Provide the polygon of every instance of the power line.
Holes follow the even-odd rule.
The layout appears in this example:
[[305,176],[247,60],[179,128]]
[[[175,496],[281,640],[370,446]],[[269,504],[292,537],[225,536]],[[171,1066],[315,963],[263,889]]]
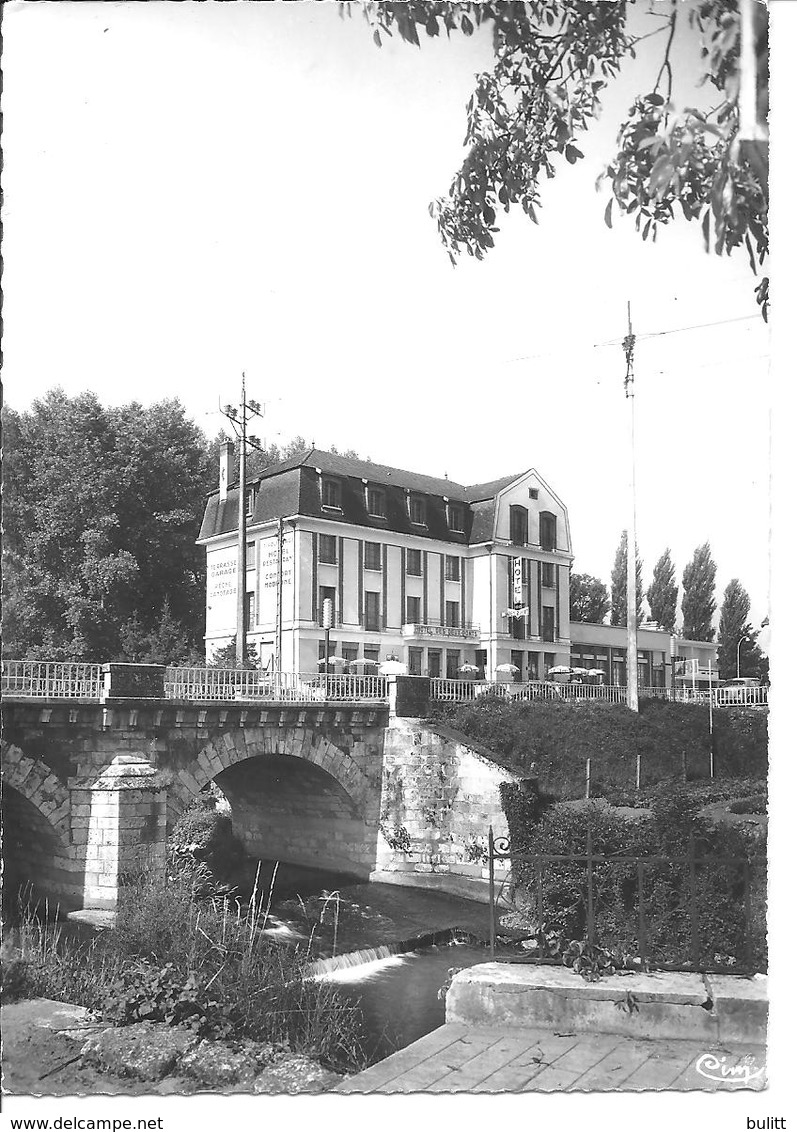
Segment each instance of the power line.
[[[635,335],[636,341],[701,329],[760,319],[761,315],[749,315],[688,326],[643,334]],[[623,339],[616,339],[594,345],[593,348],[598,348],[622,345]]]

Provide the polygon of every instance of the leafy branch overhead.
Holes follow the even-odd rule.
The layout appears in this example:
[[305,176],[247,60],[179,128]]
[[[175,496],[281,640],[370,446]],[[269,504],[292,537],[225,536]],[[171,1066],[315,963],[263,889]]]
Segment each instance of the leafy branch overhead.
[[[537,224],[542,180],[555,177],[557,154],[573,165],[584,156],[576,143],[600,111],[605,90],[643,39],[661,35],[662,61],[653,89],[637,96],[618,135],[618,151],[598,181],[607,180],[614,194],[605,211],[605,222],[611,228],[613,207],[633,217],[644,239],[656,239],[658,227],[674,219],[677,205],[686,219],[700,222],[705,247],[723,255],[744,246],[754,273],[764,264],[768,251],[766,148],[741,139],[739,100],[740,17],[737,0],[705,0],[687,11],[678,4],[639,4],[640,16],[651,18],[652,30],[639,35],[629,32],[628,15],[636,0],[531,0],[527,2],[448,3],[412,1],[357,4],[369,22],[377,47],[393,34],[418,47],[422,35],[472,35],[484,24],[492,28],[493,68],[480,74],[467,106],[466,155],[447,192],[429,206],[452,264],[463,251],[479,259],[494,245],[498,212],[517,204]],[[710,82],[719,92],[719,102],[706,114],[691,106],[679,110],[672,101],[673,69],[672,49],[679,20],[688,20],[690,28],[702,36],[703,82]],[[756,46],[758,51],[759,119],[766,119],[766,13],[756,12]],[[765,319],[767,311],[768,281],[764,278],[755,291]]]

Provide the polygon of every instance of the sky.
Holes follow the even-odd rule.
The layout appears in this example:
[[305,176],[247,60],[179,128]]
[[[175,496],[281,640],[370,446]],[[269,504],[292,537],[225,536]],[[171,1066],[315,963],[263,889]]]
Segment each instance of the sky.
[[[535,467],[569,507],[576,570],[608,580],[629,509],[629,421],[621,347],[629,301],[636,334],[636,473],[638,538],[646,588],[659,555],[670,546],[679,579],[696,546],[709,540],[717,566],[717,602],[732,576],[749,589],[756,628],[769,612],[769,332],[758,315],[747,256],[706,256],[697,225],[676,221],[650,245],[620,218],[610,232],[602,221],[608,190],[594,187],[634,93],[651,89],[663,52],[663,36],[646,41],[605,100],[603,117],[579,143],[586,159],[544,185],[539,227],[518,214],[500,215],[496,246],[483,262],[449,263],[427,207],[444,192],[463,155],[464,111],[476,71],[491,64],[489,36],[424,41],[420,51],[395,39],[378,49],[361,14],[342,20],[332,3],[8,4],[5,16],[5,398],[19,410],[57,384],[71,394],[92,388],[105,403],[177,397],[211,436],[220,426],[219,403],[236,399],[245,369],[249,394],[264,404],[263,437],[283,443],[298,433],[319,447],[351,448],[376,461],[472,484]],[[695,89],[697,42],[682,18],[676,46],[676,104],[705,104],[707,91]],[[641,31],[663,23],[642,13]]]

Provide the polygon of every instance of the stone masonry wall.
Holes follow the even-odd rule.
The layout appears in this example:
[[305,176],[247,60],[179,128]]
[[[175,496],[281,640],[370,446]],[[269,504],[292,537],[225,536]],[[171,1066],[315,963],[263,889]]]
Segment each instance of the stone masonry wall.
[[482,887],[488,876],[486,857],[488,828],[492,825],[495,836],[506,836],[507,828],[500,801],[499,784],[503,781],[515,781],[519,777],[492,762],[486,752],[474,748],[455,732],[442,733],[421,721],[414,723],[400,720],[386,732],[378,862],[378,871],[392,876],[399,883],[435,875],[472,882],[474,887]]
[[215,781],[230,802],[234,832],[250,856],[346,872],[366,878],[375,865],[377,830],[376,821],[366,822],[351,799],[330,774],[300,759],[288,756],[246,760],[220,774]]

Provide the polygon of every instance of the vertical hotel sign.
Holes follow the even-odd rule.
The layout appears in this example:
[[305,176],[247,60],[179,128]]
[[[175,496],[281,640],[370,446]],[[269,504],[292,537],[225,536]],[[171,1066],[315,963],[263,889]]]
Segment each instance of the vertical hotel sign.
[[519,557],[513,558],[512,597],[514,606],[517,607],[523,605],[523,573],[522,564],[523,560]]
[[264,627],[275,628],[277,619],[277,604],[281,596],[283,622],[293,620],[294,590],[294,572],[292,531],[284,531],[282,541],[282,585],[278,586],[278,543],[276,534],[260,540],[260,575],[261,595],[259,621]]

